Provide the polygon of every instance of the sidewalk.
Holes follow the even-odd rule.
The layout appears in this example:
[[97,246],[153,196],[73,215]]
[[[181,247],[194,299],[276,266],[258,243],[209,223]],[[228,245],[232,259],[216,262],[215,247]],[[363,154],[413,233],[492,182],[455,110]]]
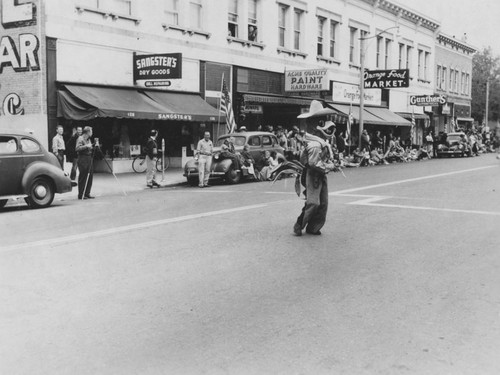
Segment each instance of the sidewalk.
[[[105,173],[94,173],[91,195],[98,197],[112,195],[122,195],[137,191],[147,190],[151,189],[146,187],[146,173],[124,173],[116,174],[116,179],[113,174]],[[157,173],[156,177],[161,186],[160,188],[165,187],[178,185],[186,183],[186,179],[183,175],[183,168],[169,168],[165,173],[164,181],[162,181],[162,173]],[[78,187],[74,186],[71,193],[60,195],[63,196],[73,196],[77,199],[78,193]]]

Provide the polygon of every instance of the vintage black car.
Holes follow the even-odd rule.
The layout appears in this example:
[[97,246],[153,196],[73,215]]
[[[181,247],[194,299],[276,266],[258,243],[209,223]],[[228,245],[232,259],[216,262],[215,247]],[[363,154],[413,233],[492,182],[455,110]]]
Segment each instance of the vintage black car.
[[441,141],[437,146],[437,150],[436,151],[437,157],[447,156],[451,157],[456,156],[464,157],[463,156],[471,156],[471,150],[469,146],[465,137],[465,133],[461,132],[455,132],[453,133],[448,133],[446,139]]
[[45,149],[35,137],[27,133],[0,130],[0,209],[5,206],[9,198],[15,198],[24,197],[29,206],[33,208],[38,208],[50,206],[56,193],[63,193],[72,191],[72,182],[66,173],[62,170],[56,157]]
[[[219,160],[219,156],[223,142],[230,137],[234,137],[235,141],[234,143],[236,152],[241,152],[244,145],[248,145],[250,154],[251,153],[257,164],[263,157],[265,151],[276,151],[278,155],[278,160],[285,160],[284,153],[284,149],[279,145],[278,140],[274,134],[266,132],[250,131],[244,132],[226,134],[220,137],[214,145],[214,153],[212,160],[210,179],[215,178],[223,179],[226,183],[233,184],[239,183],[241,179],[253,178],[254,177],[245,170],[235,170],[230,159]],[[187,162],[184,168],[184,175],[187,179],[188,183],[193,186],[198,185],[198,164],[197,160],[193,159]]]

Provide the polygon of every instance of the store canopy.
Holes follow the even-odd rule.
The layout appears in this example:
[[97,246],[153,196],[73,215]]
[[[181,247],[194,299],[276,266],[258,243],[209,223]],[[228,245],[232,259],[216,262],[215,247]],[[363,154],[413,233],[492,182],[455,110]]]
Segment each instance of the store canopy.
[[[385,108],[377,107],[364,107],[363,112],[363,123],[370,125],[378,125],[401,126],[411,126],[411,123],[400,116],[389,110]],[[328,103],[329,106],[347,116],[348,116],[351,112],[355,120],[359,122],[359,106],[352,106],[345,104],[336,104]]]
[[166,93],[151,91],[142,92],[135,89],[117,88],[73,85],[65,84],[65,90],[58,90],[58,117],[76,120],[88,120],[99,117],[163,120],[198,121],[216,121],[218,116],[217,110],[209,105],[199,96],[195,94],[173,93]]
[[396,114],[406,119],[411,120],[412,116],[417,120],[420,119],[429,120],[429,116],[427,114],[417,113],[403,112],[396,112]]
[[[178,93],[154,91],[144,91],[145,95],[155,102],[159,104],[165,108],[165,112],[162,114],[160,119],[165,120],[203,121],[217,121],[219,117],[219,111],[206,102],[197,94]],[[221,113],[221,120],[225,121],[225,116]]]

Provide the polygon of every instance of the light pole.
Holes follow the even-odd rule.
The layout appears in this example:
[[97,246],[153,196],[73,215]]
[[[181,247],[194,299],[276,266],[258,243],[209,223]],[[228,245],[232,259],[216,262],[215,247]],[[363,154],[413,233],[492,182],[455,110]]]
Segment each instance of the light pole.
[[375,35],[366,37],[359,37],[360,43],[360,93],[359,116],[359,133],[358,146],[361,151],[361,136],[363,131],[364,123],[363,119],[364,103],[364,78],[365,52],[364,40],[375,38],[388,31],[397,28],[398,30],[397,34],[399,34],[399,26],[393,26],[381,31]]

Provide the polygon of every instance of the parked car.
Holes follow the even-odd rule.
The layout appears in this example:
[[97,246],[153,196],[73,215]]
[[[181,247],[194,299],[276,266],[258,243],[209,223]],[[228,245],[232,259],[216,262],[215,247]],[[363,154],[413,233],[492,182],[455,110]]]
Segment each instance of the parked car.
[[[232,133],[221,136],[214,145],[214,154],[212,158],[211,173],[210,178],[216,178],[223,179],[226,183],[233,184],[239,183],[241,179],[253,178],[248,173],[246,169],[235,170],[230,159],[219,160],[219,155],[221,151],[221,147],[225,140],[231,137],[235,137],[235,150],[240,153],[243,149],[244,145],[249,145],[249,151],[257,163],[263,158],[265,151],[276,151],[278,155],[278,160],[286,160],[284,156],[284,149],[279,145],[278,140],[274,134],[266,132],[248,131],[249,132]],[[193,186],[198,185],[198,162],[194,159],[187,162],[184,168],[184,175],[187,179],[188,183]]]
[[0,130],[0,209],[5,206],[9,198],[24,197],[29,206],[35,208],[50,207],[56,193],[63,193],[72,191],[72,183],[69,177],[61,168],[56,156],[46,150],[37,139],[27,133]]
[[464,132],[456,132],[452,133],[448,133],[445,141],[441,141],[437,146],[436,152],[438,157],[447,156],[460,156],[462,157],[466,155],[470,156],[471,152],[470,148],[467,143],[467,141],[464,142],[462,136],[466,136]]

